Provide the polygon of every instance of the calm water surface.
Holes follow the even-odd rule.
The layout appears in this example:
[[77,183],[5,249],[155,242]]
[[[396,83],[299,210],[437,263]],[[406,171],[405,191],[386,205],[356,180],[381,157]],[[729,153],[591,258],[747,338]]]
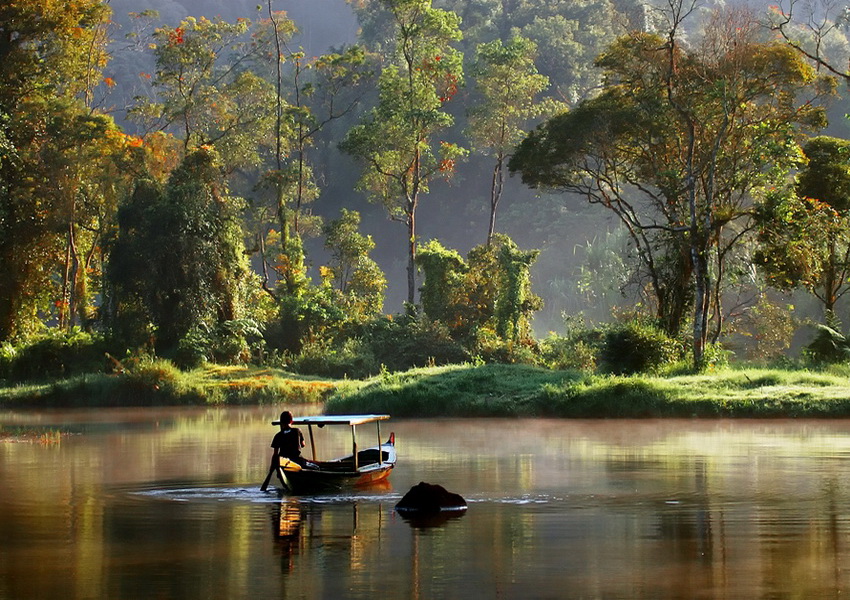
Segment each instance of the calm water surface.
[[[266,472],[276,409],[95,410],[35,413],[0,411],[1,426],[60,428],[67,433],[58,443],[0,442],[0,599],[67,598],[836,598],[850,591],[850,421],[754,421],[392,420],[383,427],[396,433],[400,461],[387,485],[351,494],[295,497],[258,490]],[[394,510],[395,503],[418,481],[439,483],[469,500],[467,515],[427,527],[405,521]],[[320,452],[336,455],[345,447],[348,433],[324,428]]]

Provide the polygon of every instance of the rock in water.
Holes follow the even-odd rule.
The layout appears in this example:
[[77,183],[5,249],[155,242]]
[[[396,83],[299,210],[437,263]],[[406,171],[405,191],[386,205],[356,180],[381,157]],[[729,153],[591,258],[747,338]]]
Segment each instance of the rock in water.
[[463,511],[467,509],[467,504],[463,497],[458,494],[450,492],[439,485],[422,482],[411,488],[396,505],[395,509],[401,513],[420,514],[433,514],[445,511]]

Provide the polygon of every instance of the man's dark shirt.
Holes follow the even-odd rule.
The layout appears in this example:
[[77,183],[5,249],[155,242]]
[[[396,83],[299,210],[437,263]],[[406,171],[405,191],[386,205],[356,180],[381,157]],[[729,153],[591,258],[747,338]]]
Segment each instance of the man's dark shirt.
[[301,449],[303,442],[303,436],[300,430],[296,428],[289,428],[277,432],[272,440],[271,447],[279,450],[279,455],[286,458],[295,459],[299,458],[301,454]]

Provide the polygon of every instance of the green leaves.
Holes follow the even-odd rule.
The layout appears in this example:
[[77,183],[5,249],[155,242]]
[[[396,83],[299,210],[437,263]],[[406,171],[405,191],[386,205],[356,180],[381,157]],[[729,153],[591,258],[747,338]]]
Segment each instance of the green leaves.
[[199,328],[212,329],[222,322],[242,319],[246,313],[248,268],[239,217],[241,206],[239,200],[228,196],[222,177],[220,159],[213,149],[203,148],[188,155],[171,176],[164,190],[151,181],[140,181],[130,201],[121,209],[119,234],[112,252],[110,275],[116,323],[130,329],[124,332],[128,339],[139,340],[151,326],[155,327],[157,347],[161,351],[173,351],[184,338]]
[[217,19],[187,17],[176,27],[163,27],[154,31],[156,72],[152,82],[158,94],[153,98],[139,98],[128,114],[149,131],[158,130],[171,131],[183,140],[184,150],[193,150],[206,145],[214,146],[223,158],[228,170],[259,165],[259,144],[268,139],[272,122],[273,88],[265,80],[247,69],[249,62],[265,49],[249,42],[247,37],[251,24],[246,18],[232,23]]

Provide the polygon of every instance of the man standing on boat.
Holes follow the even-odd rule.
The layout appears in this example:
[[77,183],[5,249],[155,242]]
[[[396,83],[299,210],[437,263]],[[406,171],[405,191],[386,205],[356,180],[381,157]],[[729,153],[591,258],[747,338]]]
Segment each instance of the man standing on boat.
[[291,426],[293,418],[289,411],[283,411],[280,416],[280,431],[276,433],[272,441],[271,446],[274,451],[272,462],[280,464],[280,459],[286,458],[304,468],[308,467],[308,461],[301,456],[301,450],[305,445],[304,437],[300,430]]
[[282,470],[281,459],[287,459],[303,468],[315,469],[319,467],[308,461],[301,456],[301,449],[305,446],[304,437],[300,430],[291,426],[293,418],[289,410],[281,413],[279,421],[280,431],[275,434],[271,444],[273,451],[271,462],[268,474],[260,489],[266,491],[272,476],[276,474],[282,485],[286,488],[290,487]]

